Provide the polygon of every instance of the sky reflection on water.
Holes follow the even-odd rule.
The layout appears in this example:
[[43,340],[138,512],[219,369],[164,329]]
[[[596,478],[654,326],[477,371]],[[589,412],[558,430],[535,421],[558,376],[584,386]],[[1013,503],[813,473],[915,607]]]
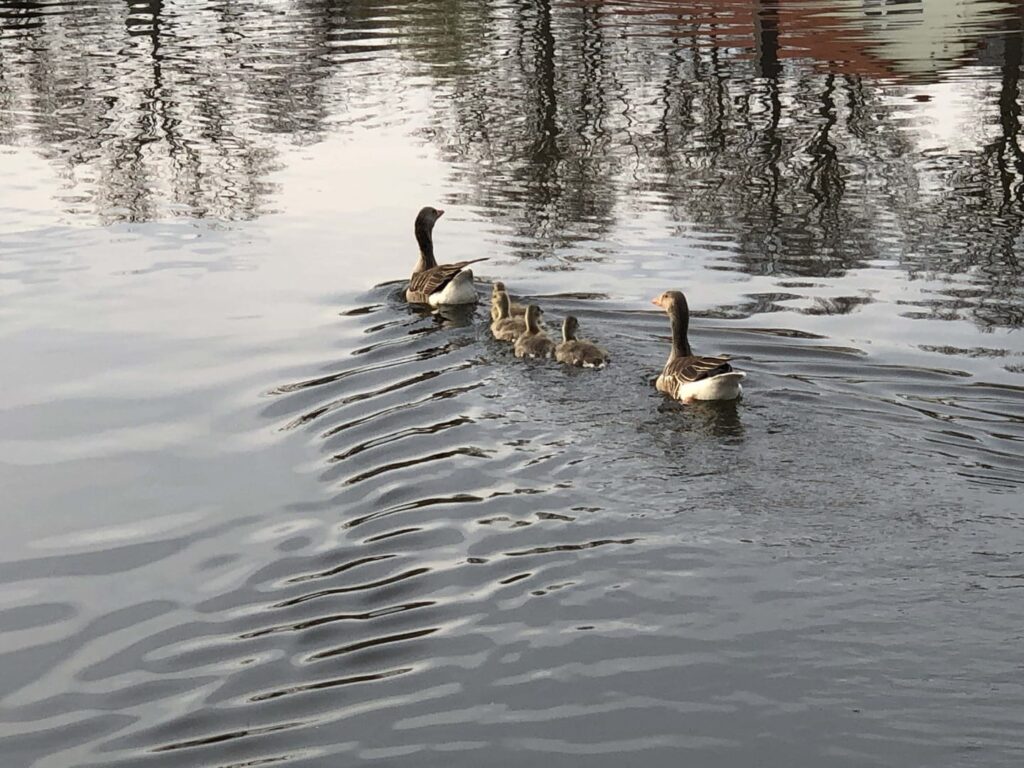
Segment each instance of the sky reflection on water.
[[[1024,721],[1017,649],[1024,433],[1021,108],[1022,6],[1017,2],[457,2],[0,2],[0,358],[0,486],[5,490],[0,576],[0,752],[18,765],[478,765],[679,764],[1018,766]],[[483,317],[435,318],[395,298],[413,260],[412,215],[427,202],[449,210],[435,233],[444,261],[489,256],[477,272],[543,304],[554,321],[570,311],[614,356],[600,374],[520,364],[487,335]],[[689,292],[696,349],[731,354],[748,374],[746,399],[733,407],[683,408],[663,401],[649,385],[666,352],[667,325],[648,300],[670,286]]]

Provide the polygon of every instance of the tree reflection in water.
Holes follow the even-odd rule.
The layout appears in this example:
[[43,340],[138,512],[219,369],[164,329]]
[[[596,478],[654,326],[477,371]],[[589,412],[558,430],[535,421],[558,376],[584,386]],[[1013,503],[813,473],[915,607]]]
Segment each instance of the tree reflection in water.
[[[934,302],[937,314],[956,313],[967,307],[982,326],[1019,327],[1024,321],[1020,258],[1024,153],[1020,145],[1021,3],[957,2],[954,14],[924,3],[880,4],[731,0],[727,2],[472,2],[423,0],[385,5],[357,1],[294,0],[273,11],[256,1],[199,5],[152,0],[85,8],[44,2],[0,2],[0,143],[38,145],[61,169],[67,180],[63,205],[109,222],[174,216],[245,219],[268,211],[275,197],[269,178],[285,145],[317,141],[354,112],[386,114],[413,75],[428,74],[435,96],[428,119],[432,140],[451,167],[453,196],[508,228],[516,255],[567,270],[590,258],[624,220],[656,208],[686,233],[694,230],[726,237],[736,244],[735,268],[753,274],[837,276],[881,257],[934,276],[967,276]],[[915,139],[930,86],[959,80],[976,85],[965,91],[986,121],[973,146],[936,151]]]

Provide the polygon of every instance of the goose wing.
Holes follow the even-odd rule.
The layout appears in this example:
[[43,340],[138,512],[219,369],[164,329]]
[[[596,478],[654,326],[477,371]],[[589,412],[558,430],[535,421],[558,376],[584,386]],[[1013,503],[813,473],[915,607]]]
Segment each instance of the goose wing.
[[413,274],[409,281],[408,290],[425,296],[429,296],[441,290],[464,268],[470,264],[485,260],[486,257],[471,260],[439,265]]
[[686,384],[730,372],[734,369],[725,358],[716,357],[688,356],[673,359],[667,363],[662,375],[667,378],[674,380],[678,385]]

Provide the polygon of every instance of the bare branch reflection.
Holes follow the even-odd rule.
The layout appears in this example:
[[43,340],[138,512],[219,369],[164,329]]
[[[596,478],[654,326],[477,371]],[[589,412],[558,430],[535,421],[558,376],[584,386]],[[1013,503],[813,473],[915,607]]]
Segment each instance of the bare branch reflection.
[[[89,7],[5,0],[0,2],[0,142],[35,145],[55,161],[67,183],[61,201],[67,211],[113,221],[180,216],[244,220],[272,210],[275,189],[270,177],[287,145],[316,142],[349,119],[400,120],[393,93],[430,84],[429,138],[452,168],[452,196],[506,227],[514,254],[550,269],[571,269],[608,251],[601,247],[627,218],[654,208],[669,218],[678,233],[709,232],[736,245],[730,268],[756,275],[839,276],[879,259],[897,260],[908,270],[966,279],[977,296],[968,310],[982,326],[1021,326],[1020,260],[1024,154],[1020,141],[1021,3],[997,0],[949,14],[919,0],[896,4],[730,0],[718,3],[417,0],[382,6],[357,0],[292,0],[273,13],[258,2],[183,5],[169,0],[140,0]],[[956,84],[957,69],[970,65],[972,82],[993,84],[970,91],[983,127],[975,144],[945,151],[921,139],[932,84]],[[963,296],[936,297],[936,313],[961,317]]]

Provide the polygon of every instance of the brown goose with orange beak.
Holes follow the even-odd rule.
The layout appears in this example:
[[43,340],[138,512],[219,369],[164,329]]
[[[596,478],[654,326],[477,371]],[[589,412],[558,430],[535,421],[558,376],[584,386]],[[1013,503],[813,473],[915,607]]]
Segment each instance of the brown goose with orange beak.
[[666,291],[651,302],[664,309],[670,318],[672,333],[672,345],[670,355],[656,383],[656,389],[683,403],[695,400],[734,400],[742,394],[740,382],[747,374],[734,370],[726,358],[694,355],[688,340],[689,308],[685,297],[680,291]]

